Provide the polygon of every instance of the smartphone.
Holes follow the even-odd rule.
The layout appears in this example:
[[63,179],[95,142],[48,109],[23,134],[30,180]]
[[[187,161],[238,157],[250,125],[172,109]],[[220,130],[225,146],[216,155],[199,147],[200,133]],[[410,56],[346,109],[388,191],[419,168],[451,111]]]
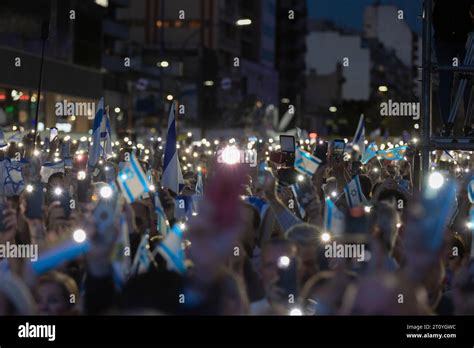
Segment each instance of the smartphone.
[[70,199],[70,195],[69,191],[65,190],[61,195],[59,200],[60,202],[60,204],[64,211],[66,219],[67,218],[69,218],[71,213]]
[[99,238],[105,238],[107,230],[112,227],[114,222],[116,203],[114,205],[115,199],[109,200],[104,199],[100,199],[93,213],[96,224],[97,229]]
[[116,169],[116,167],[111,162],[107,162],[105,168],[104,166],[105,178],[106,182],[110,183],[114,182],[117,176]]
[[289,167],[285,168],[280,168],[277,172],[277,177],[278,183],[282,186],[290,186],[297,182],[298,174],[292,167]]
[[91,181],[90,176],[86,176],[85,178],[77,181],[77,194],[78,202],[82,203],[86,203],[90,202],[91,198],[91,191],[90,193]]
[[325,164],[327,161],[328,151],[328,147],[329,145],[327,141],[319,141],[317,145],[313,154],[316,157],[322,161],[322,164]]
[[280,135],[279,140],[280,140],[281,152],[286,153],[294,153],[296,149],[295,137],[294,136],[286,135]]
[[26,216],[31,219],[43,219],[43,210],[44,196],[43,187],[42,183],[39,182],[32,184],[33,188],[33,192],[27,192],[27,199],[26,197],[27,205]]
[[285,299],[288,299],[288,295],[292,295],[296,298],[298,296],[297,275],[297,262],[295,257],[282,256],[278,260],[278,280],[276,286],[283,290],[285,294]]
[[63,159],[71,157],[70,156],[70,142],[68,141],[66,141],[62,143],[61,148],[61,156]]
[[335,161],[340,163],[343,159],[343,155],[345,147],[345,141],[340,139],[336,139],[331,142],[330,150],[330,154]]

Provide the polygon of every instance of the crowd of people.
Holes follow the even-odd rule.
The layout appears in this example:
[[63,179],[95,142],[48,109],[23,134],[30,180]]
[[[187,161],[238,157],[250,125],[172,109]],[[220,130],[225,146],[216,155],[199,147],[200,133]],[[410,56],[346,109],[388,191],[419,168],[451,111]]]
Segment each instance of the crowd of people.
[[[112,142],[112,156],[102,157],[92,169],[88,164],[89,139],[71,139],[60,134],[51,139],[34,138],[34,133],[26,133],[19,140],[7,142],[0,152],[3,173],[0,234],[0,246],[37,245],[38,260],[11,256],[0,259],[0,315],[174,315],[474,315],[474,262],[471,258],[470,187],[470,152],[433,153],[433,170],[422,193],[413,184],[414,143],[406,143],[402,156],[388,157],[378,156],[376,150],[368,161],[361,161],[348,142],[342,155],[337,155],[330,143],[316,137],[296,139],[296,149],[318,160],[312,171],[301,172],[295,153],[283,152],[277,138],[196,139],[190,134],[177,142],[176,153],[180,161],[183,180],[177,192],[162,185],[165,139],[149,136],[141,142],[130,135]],[[129,201],[118,183],[130,155],[137,159],[148,185],[146,192]],[[254,151],[259,164],[217,161],[215,153],[228,147]],[[35,202],[31,197],[37,189],[44,191],[39,211],[32,212]],[[88,245],[71,258],[68,243],[81,244],[86,240]],[[21,168],[21,182],[14,181],[9,170],[16,162]],[[105,219],[102,215],[106,200],[118,211]],[[355,192],[358,197],[356,201],[349,199]]]

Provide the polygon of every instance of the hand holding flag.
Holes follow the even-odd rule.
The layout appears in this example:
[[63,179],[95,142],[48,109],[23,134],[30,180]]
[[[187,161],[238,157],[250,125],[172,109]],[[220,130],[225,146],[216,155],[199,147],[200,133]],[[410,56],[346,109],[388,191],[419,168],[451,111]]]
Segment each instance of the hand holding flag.
[[170,189],[176,193],[179,193],[184,183],[176,145],[177,138],[176,133],[176,119],[175,115],[176,111],[174,101],[171,106],[168,121],[167,136],[166,140],[164,160],[163,167],[162,186]]
[[134,153],[130,157],[130,162],[125,162],[125,165],[119,173],[118,178],[118,182],[122,192],[124,196],[128,203],[132,203],[144,193],[149,191],[150,183],[149,183],[143,170]]
[[322,162],[321,160],[300,148],[296,149],[295,157],[294,168],[302,174],[312,177]]

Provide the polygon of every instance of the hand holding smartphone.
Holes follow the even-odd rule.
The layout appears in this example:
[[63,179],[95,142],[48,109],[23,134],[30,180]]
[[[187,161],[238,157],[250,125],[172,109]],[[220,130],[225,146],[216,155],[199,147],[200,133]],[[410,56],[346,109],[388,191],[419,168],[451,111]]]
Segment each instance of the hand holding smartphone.
[[330,156],[334,161],[339,163],[343,161],[343,156],[345,147],[345,143],[344,140],[339,139],[335,139],[330,143],[329,150],[329,154]]
[[27,194],[26,198],[27,204],[26,216],[30,219],[43,219],[43,211],[44,197],[43,186],[41,182],[37,182],[27,185]]
[[278,280],[276,284],[277,287],[283,290],[286,301],[291,294],[296,298],[298,294],[297,275],[297,262],[295,257],[281,256],[278,260]]

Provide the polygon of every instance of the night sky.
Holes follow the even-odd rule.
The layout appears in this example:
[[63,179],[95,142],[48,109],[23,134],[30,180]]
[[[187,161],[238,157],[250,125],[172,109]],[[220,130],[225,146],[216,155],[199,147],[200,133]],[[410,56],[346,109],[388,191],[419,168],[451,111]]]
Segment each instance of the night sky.
[[[309,18],[318,19],[328,19],[333,21],[340,26],[351,29],[362,30],[363,22],[363,15],[365,7],[376,2],[376,0],[308,0]],[[380,0],[379,2],[384,5],[394,5],[405,11],[405,17],[412,30],[421,33],[421,21],[418,17],[422,12],[422,0]]]

